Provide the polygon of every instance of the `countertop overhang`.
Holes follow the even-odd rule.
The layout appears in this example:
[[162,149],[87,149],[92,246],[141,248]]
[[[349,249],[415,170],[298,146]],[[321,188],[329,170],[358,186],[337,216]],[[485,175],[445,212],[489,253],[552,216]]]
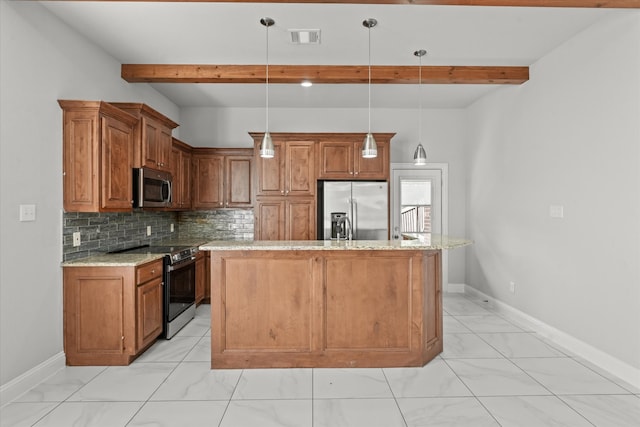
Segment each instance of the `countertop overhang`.
[[407,235],[404,240],[316,240],[308,241],[304,240],[294,241],[212,241],[200,246],[199,250],[216,251],[251,250],[255,251],[264,250],[310,250],[417,250],[443,250],[459,248],[472,244],[472,240],[440,235],[421,235],[414,237]]

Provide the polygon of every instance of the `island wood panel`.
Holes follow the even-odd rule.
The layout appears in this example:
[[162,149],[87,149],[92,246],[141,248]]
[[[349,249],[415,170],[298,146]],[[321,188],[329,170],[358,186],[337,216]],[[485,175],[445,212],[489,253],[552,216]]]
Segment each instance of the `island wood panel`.
[[[302,250],[230,250],[226,251],[211,251],[212,368],[337,367],[367,367],[422,366],[442,351],[441,302],[440,283],[440,269],[432,267],[439,265],[440,251],[404,250]],[[434,286],[435,290],[426,290],[426,286]]]
[[327,258],[325,262],[326,316],[325,338],[327,350],[361,350],[365,349],[381,351],[411,350],[411,339],[412,309],[411,303],[412,283],[412,258],[396,256],[380,257],[364,257],[352,253],[344,256]]
[[441,256],[440,252],[428,252],[425,256],[422,266],[422,274],[425,280],[424,309],[423,313],[425,317],[423,320],[425,341],[424,344],[425,357],[431,359],[443,351],[442,297],[441,273]]
[[248,351],[312,351],[312,310],[311,306],[313,289],[309,285],[312,280],[312,260],[301,257],[285,256],[276,257],[248,256],[241,259],[226,259],[222,262],[225,273],[221,284],[221,296],[225,312],[223,318],[224,352],[241,350]]

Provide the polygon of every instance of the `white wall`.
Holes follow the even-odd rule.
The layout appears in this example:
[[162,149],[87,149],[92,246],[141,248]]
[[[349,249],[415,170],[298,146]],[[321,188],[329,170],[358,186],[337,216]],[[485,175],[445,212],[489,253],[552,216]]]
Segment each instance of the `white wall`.
[[[465,125],[466,115],[464,110],[423,110],[422,124],[423,128],[423,142],[430,162],[449,163],[449,234],[464,237],[466,233],[466,160]],[[265,130],[264,108],[242,109],[195,108],[182,108],[181,113],[182,140],[194,146],[239,147],[252,147],[253,142],[248,132]],[[282,109],[270,108],[270,132],[366,132],[368,124],[367,109]],[[372,132],[392,132],[397,134],[392,140],[391,162],[411,162],[418,138],[418,127],[416,110],[396,109],[374,109],[372,109]],[[449,252],[449,282],[454,283],[465,283],[465,248]]]
[[[632,369],[640,369],[640,13],[615,13],[564,43],[531,66],[531,80],[521,87],[505,88],[473,105],[469,110],[468,231],[475,243],[467,253],[467,278],[470,285],[553,327],[611,356]],[[549,205],[564,205],[565,219],[552,219],[549,215]],[[516,282],[515,294],[509,293],[509,281]]]
[[[73,32],[36,2],[10,2],[2,0],[0,17],[0,94],[0,198],[0,384],[4,384],[62,351],[61,217],[62,201],[62,113],[56,99],[112,100],[144,102],[179,122],[179,109],[147,85],[130,85],[120,79],[120,64]],[[19,204],[36,204],[38,217],[35,222],[18,222],[18,208]]]

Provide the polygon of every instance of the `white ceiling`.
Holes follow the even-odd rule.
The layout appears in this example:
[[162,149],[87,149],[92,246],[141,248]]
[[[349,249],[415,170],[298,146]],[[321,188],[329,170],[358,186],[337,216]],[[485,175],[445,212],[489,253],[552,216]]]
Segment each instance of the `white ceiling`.
[[[43,5],[65,22],[123,63],[188,64],[264,64],[266,52],[265,28],[258,21],[267,15],[276,21],[269,31],[269,60],[270,64],[364,65],[368,63],[368,30],[361,23],[366,18],[376,18],[379,24],[371,30],[371,65],[419,65],[413,51],[424,48],[428,53],[423,59],[423,65],[531,65],[548,52],[607,14],[624,12],[619,10],[599,9],[390,5],[250,3],[59,2],[44,1]],[[265,102],[265,89],[263,84],[180,84],[158,83],[152,85],[180,107],[263,107]],[[367,108],[367,85],[324,84],[306,88],[295,85],[270,85],[269,106],[285,108],[323,108],[342,107]],[[499,86],[491,85],[424,85],[422,92],[424,108],[454,108],[465,107]],[[417,102],[417,85],[372,85],[372,106],[386,108],[416,108]],[[320,45],[294,45],[289,40],[289,29],[321,29]]]

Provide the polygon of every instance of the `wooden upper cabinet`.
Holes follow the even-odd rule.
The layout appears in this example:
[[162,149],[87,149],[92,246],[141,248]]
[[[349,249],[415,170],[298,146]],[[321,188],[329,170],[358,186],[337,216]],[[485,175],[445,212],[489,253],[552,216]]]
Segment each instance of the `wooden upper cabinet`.
[[361,157],[361,148],[365,134],[328,134],[318,142],[318,179],[360,180],[388,180],[390,163],[390,140],[396,134],[390,133],[378,134],[374,134],[378,148],[378,154],[376,158],[366,159]]
[[193,166],[192,171],[193,195],[192,206],[195,209],[212,209],[224,207],[223,194],[223,176],[224,161],[223,156],[214,154],[207,151],[203,152],[199,149],[195,149],[192,155],[192,162]]
[[59,100],[59,104],[63,110],[63,204],[65,212],[107,212],[128,211],[132,210],[132,185],[133,143],[134,127],[138,121],[135,117],[105,102],[97,101],[81,101]]
[[177,139],[173,138],[171,152],[172,178],[172,199],[171,210],[186,210],[191,208],[191,182],[192,178],[191,171],[191,162],[192,158],[191,151],[191,147]]
[[257,164],[257,175],[258,179],[257,190],[257,195],[262,196],[314,196],[316,187],[315,170],[315,140],[304,139],[302,134],[287,134],[271,133],[275,149],[275,154],[273,158],[267,159],[259,157],[259,148],[263,135],[262,133],[250,133],[254,139],[254,151]]
[[225,178],[224,183],[225,207],[245,208],[253,206],[253,155],[248,152],[244,155],[226,155],[224,164]]
[[195,148],[192,155],[193,161],[193,168],[192,181],[193,185],[192,206],[195,209],[234,208],[249,208],[253,206],[254,195],[253,184],[253,149],[247,149]]
[[315,240],[316,230],[316,206],[314,197],[292,197],[281,196],[277,197],[259,197],[256,203],[255,213],[256,223],[254,240]]
[[171,164],[172,134],[172,130],[178,126],[178,124],[145,104],[139,103],[111,103],[115,106],[131,114],[138,118],[138,122],[135,128],[134,140],[135,144],[134,149],[134,167],[147,167],[171,172],[173,168]]

